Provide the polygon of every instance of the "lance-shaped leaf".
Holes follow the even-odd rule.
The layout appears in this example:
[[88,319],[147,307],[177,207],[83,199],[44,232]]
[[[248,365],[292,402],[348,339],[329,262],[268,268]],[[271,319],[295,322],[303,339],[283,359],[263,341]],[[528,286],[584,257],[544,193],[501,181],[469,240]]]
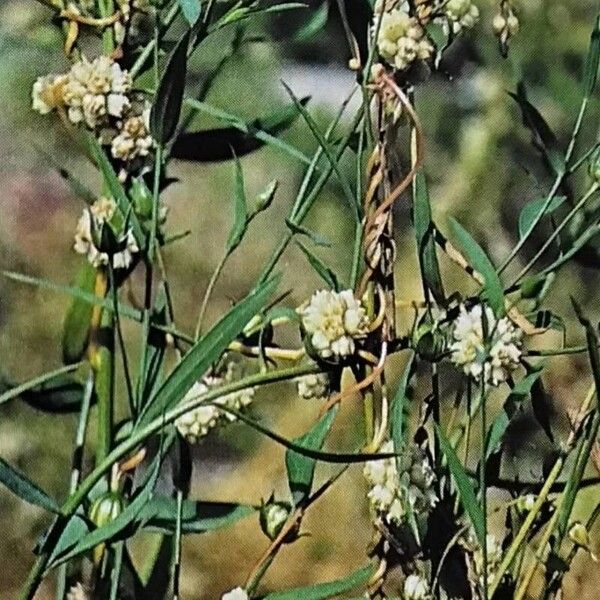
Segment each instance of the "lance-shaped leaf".
[[[79,298],[74,297],[71,302],[66,314],[63,328],[62,345],[63,362],[68,365],[77,362],[83,357],[88,345],[93,306]],[[75,286],[88,294],[93,294],[95,286],[96,270],[86,260],[77,274]]]
[[586,58],[584,74],[584,92],[586,97],[591,97],[594,91],[596,85],[600,59],[600,15],[598,15],[592,32],[587,56]]
[[[179,159],[198,162],[222,161],[246,155],[260,148],[266,144],[276,147],[306,164],[310,164],[310,159],[297,149],[276,137],[292,125],[299,116],[295,106],[286,106],[253,121],[247,121],[201,101],[186,99],[186,104],[196,111],[204,113],[227,123],[227,127],[191,132],[183,132],[178,135],[171,148],[171,157]],[[306,97],[300,101],[305,105],[310,99]]]
[[522,239],[527,234],[532,224],[538,221],[541,217],[549,215],[556,211],[566,200],[566,196],[557,196],[552,198],[545,210],[544,209],[547,203],[547,198],[543,197],[537,198],[529,202],[524,206],[519,215],[519,234]]
[[313,253],[305,246],[297,241],[298,245],[315,271],[332,290],[338,291],[341,289],[339,280],[335,273],[328,267]]
[[0,482],[14,494],[23,500],[28,503],[42,508],[50,512],[59,513],[60,508],[55,500],[18,470],[0,457]]
[[303,23],[300,26],[293,35],[293,39],[298,42],[301,42],[310,40],[322,30],[324,29],[327,23],[329,15],[329,1],[325,0],[319,7],[314,10],[309,18]]
[[348,25],[357,44],[362,65],[366,65],[369,54],[369,38],[373,14],[371,3],[367,0],[343,0],[344,5],[347,18]]
[[331,247],[331,242],[323,236],[307,228],[300,224],[296,223],[289,218],[286,218],[285,222],[288,227],[292,233],[305,236],[309,238],[315,245],[322,247]]
[[271,593],[264,597],[264,600],[326,600],[330,598],[335,598],[350,591],[366,584],[375,572],[377,566],[370,564],[355,571],[346,577],[334,581],[278,592]]
[[[285,459],[289,486],[295,506],[302,505],[310,495],[313,481],[316,464],[315,460],[288,449]],[[329,433],[337,412],[337,406],[332,408],[304,435],[294,440],[294,443],[306,448],[317,450],[321,449]]]
[[280,276],[276,276],[255,289],[243,300],[234,307],[200,340],[194,345],[175,368],[146,406],[138,424],[141,427],[179,403],[197,380],[202,377],[213,363],[217,361],[230,344],[239,335],[250,320],[263,309],[269,298],[273,294],[279,283]]
[[485,281],[484,288],[486,298],[495,315],[499,317],[504,315],[505,311],[503,286],[497,273],[492,263],[485,253],[470,235],[455,219],[451,218],[450,225],[454,235],[457,239],[470,265],[483,276]]
[[188,52],[191,30],[188,30],[179,41],[169,57],[160,80],[150,115],[150,130],[153,137],[159,144],[166,144],[171,139],[177,128],[181,112],[186,81]]
[[436,302],[443,305],[445,301],[445,295],[440,273],[434,238],[434,226],[432,220],[429,194],[426,180],[424,174],[420,172],[416,175],[413,186],[413,217],[420,265],[424,281],[431,292]]
[[511,420],[521,407],[524,401],[531,393],[532,387],[541,375],[544,366],[542,363],[518,382],[512,389],[504,404],[503,409],[495,419],[488,433],[486,444],[486,458],[499,450],[500,444]]
[[[32,407],[38,410],[49,413],[72,413],[80,410],[84,393],[84,385],[80,382],[72,377],[61,375],[47,382],[36,386],[20,394],[20,398]],[[91,401],[95,403],[95,395]]]
[[481,506],[477,500],[476,494],[471,481],[466,471],[451,444],[444,434],[440,427],[436,424],[435,429],[440,445],[440,447],[446,459],[448,468],[456,485],[461,502],[466,512],[470,519],[479,542],[482,547],[486,543],[485,534],[485,518]]
[[561,151],[556,137],[543,117],[528,99],[523,82],[519,82],[516,93],[509,93],[513,99],[517,102],[521,110],[523,119],[523,124],[531,131],[534,143],[552,169],[557,174],[562,174],[565,170],[565,166],[564,157]]
[[[206,502],[191,500],[183,500],[181,529],[184,534],[202,533],[219,529],[232,525],[238,521],[256,512],[257,508],[248,505],[218,502]],[[150,500],[140,513],[139,518],[144,523],[143,527],[151,530],[155,530],[167,533],[173,533],[176,527],[177,509],[177,499],[164,496],[156,496]]]

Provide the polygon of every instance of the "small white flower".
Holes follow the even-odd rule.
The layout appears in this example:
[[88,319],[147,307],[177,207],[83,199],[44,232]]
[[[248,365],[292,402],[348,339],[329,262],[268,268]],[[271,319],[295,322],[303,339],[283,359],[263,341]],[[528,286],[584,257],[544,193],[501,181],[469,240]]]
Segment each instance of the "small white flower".
[[427,600],[431,597],[429,587],[427,581],[417,574],[410,574],[405,580],[403,590],[403,600]]
[[244,589],[240,587],[236,587],[236,588],[222,595],[221,600],[248,600],[249,598],[248,594]]
[[37,79],[32,88],[32,109],[44,115],[50,113],[51,111],[64,104],[63,96],[63,92],[67,77],[63,75],[46,75]]
[[125,120],[118,135],[114,137],[111,143],[111,150],[113,157],[125,161],[129,161],[139,156],[147,156],[152,147],[153,141],[146,126],[143,116],[133,116]]
[[376,13],[375,23],[373,27],[374,31],[378,31],[377,44],[380,55],[391,65],[400,70],[404,70],[417,60],[426,60],[430,58],[434,50],[433,45],[427,37],[423,28],[417,19],[400,8],[394,8],[382,13]]
[[[417,514],[427,513],[437,502],[437,497],[433,488],[435,480],[435,475],[428,462],[424,452],[417,445],[413,445],[405,451],[400,459],[400,474],[398,468],[396,457],[366,462],[364,468],[364,475],[371,488],[367,494],[372,508],[375,513],[383,516],[387,522],[400,524],[405,520],[408,507]],[[394,453],[393,441],[387,441],[381,446],[380,453]]]
[[298,310],[302,318],[302,323],[306,332],[310,337],[310,342],[318,355],[323,358],[351,356],[355,351],[355,340],[362,337],[367,333],[368,325],[365,309],[360,301],[355,298],[351,289],[340,292],[321,290],[314,293],[308,304]]
[[329,378],[327,374],[323,373],[317,373],[315,374],[309,374],[297,379],[297,385],[298,395],[302,398],[307,400],[324,398],[328,395],[329,389]]
[[460,312],[454,324],[453,337],[455,341],[449,348],[452,352],[451,359],[457,366],[461,367],[464,373],[479,382],[482,378],[488,383],[495,386],[507,380],[511,372],[518,367],[521,356],[522,332],[514,326],[510,320],[506,318],[496,319],[490,307],[485,305],[485,313],[489,340],[484,339],[484,334],[482,305],[478,304],[467,310],[464,305],[460,307]]
[[[115,201],[108,198],[100,198],[91,207],[84,209],[76,228],[74,247],[75,252],[85,255],[90,263],[96,268],[109,264],[109,257],[107,253],[102,252],[96,247],[92,233],[94,229],[100,230],[103,225],[111,221],[117,209]],[[124,234],[123,239],[125,248],[113,255],[113,269],[127,269],[133,261],[133,255],[140,251],[133,234],[130,228]]]
[[451,25],[453,33],[457,34],[464,29],[470,29],[475,25],[479,18],[479,10],[472,0],[449,0],[444,7],[444,11],[448,21]]
[[[254,388],[248,388],[228,394],[215,400],[213,404],[202,405],[184,414],[175,421],[176,426],[182,436],[191,444],[195,444],[217,426],[235,421],[236,417],[228,412],[220,410],[215,404],[238,411],[243,409],[251,403],[254,397]],[[234,381],[237,377],[233,363],[229,363],[225,377],[206,376],[200,381],[195,383],[182,400],[182,405],[195,400],[210,390],[217,388],[228,382]]]

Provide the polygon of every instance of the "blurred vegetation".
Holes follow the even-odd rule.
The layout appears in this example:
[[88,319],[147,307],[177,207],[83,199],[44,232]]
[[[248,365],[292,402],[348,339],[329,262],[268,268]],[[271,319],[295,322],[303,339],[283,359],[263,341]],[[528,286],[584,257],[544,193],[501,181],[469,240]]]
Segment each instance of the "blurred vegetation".
[[[597,2],[593,0],[522,0],[520,33],[512,42],[508,59],[501,58],[491,31],[492,2],[482,0],[482,21],[466,38],[459,40],[444,61],[441,72],[418,89],[416,105],[426,133],[426,167],[436,219],[443,226],[446,213],[459,218],[497,261],[514,245],[519,208],[550,186],[520,118],[518,106],[506,93],[525,80],[529,94],[563,143],[568,140],[580,94],[579,80]],[[47,152],[97,187],[94,175],[63,130],[29,110],[31,85],[36,76],[61,68],[60,32],[48,22],[48,12],[33,1],[5,0],[0,6],[0,182],[0,267],[67,283],[80,259],[71,250],[73,228],[82,209],[47,158]],[[325,36],[291,43],[279,41],[278,32],[302,28],[295,13],[281,15],[260,25],[275,41],[246,43],[227,64],[208,98],[212,104],[250,120],[286,103],[279,79],[287,81],[298,95],[312,95],[310,107],[325,124],[352,87],[353,75],[346,67],[348,56],[333,2]],[[168,248],[166,256],[180,327],[192,330],[199,303],[225,240],[231,218],[232,163],[200,165],[177,161],[168,175],[180,179],[166,194],[172,233],[191,230],[190,235]],[[347,483],[323,497],[320,511],[308,515],[304,527],[310,535],[287,550],[286,560],[276,563],[265,579],[265,586],[281,587],[335,578],[358,564],[371,535],[360,466],[346,473]],[[237,424],[195,448],[194,497],[213,500],[217,484],[221,498],[253,503],[285,488],[283,450]],[[0,280],[0,371],[15,382],[58,366],[62,320],[67,303],[64,297]],[[285,230],[284,222],[302,173],[301,166],[273,148],[265,148],[242,159],[250,198],[275,177],[283,182],[272,211],[259,217],[219,286],[208,318],[213,318],[248,289],[267,256]],[[0,455],[28,473],[57,498],[64,497],[75,420],[73,416],[55,417],[51,422],[28,406],[12,403],[0,409]],[[217,536],[187,536],[184,546],[183,598],[209,599],[236,585],[267,544],[253,522],[243,522]],[[31,548],[47,523],[47,516],[0,490],[0,514],[2,520],[0,598],[13,598],[29,568]],[[332,242],[324,254],[333,268],[345,276],[349,269],[348,243],[353,225],[339,190],[333,183],[323,193],[306,223]],[[574,293],[594,320],[600,319],[598,254],[562,275],[549,306],[571,324],[575,321],[568,297]],[[554,427],[564,426],[567,407],[582,397],[586,383],[582,376],[586,357],[557,357],[546,375]],[[264,391],[253,412],[289,438],[305,430],[318,408],[310,405],[288,418],[292,386]],[[527,478],[540,478],[545,451],[542,437],[531,420],[523,419],[514,435],[515,466]],[[408,203],[399,203],[398,226],[399,259],[397,269],[403,298],[421,298],[414,246],[406,232],[409,219]],[[292,247],[284,254],[285,271],[295,290],[289,305],[297,305],[318,285],[302,254]],[[600,571],[581,555],[569,576],[565,598],[598,598]],[[196,54],[192,83],[201,86],[220,54],[227,53],[233,33],[225,33]],[[347,401],[331,442],[340,448],[351,448],[357,429],[356,406]],[[581,148],[589,147],[598,136],[600,103],[595,97],[581,137]],[[315,149],[313,141],[303,125],[297,123],[285,136],[308,154]],[[569,182],[568,198],[576,198],[585,184],[583,177]],[[464,277],[456,267],[443,263],[450,281]],[[560,332],[545,334],[540,345],[560,341]],[[398,315],[409,329],[413,313],[406,310]],[[532,257],[544,232],[525,248]],[[40,597],[51,597],[51,583],[47,582]],[[205,118],[197,126],[217,125]],[[335,535],[340,528],[347,533],[342,539]],[[569,339],[570,346],[583,340]]]

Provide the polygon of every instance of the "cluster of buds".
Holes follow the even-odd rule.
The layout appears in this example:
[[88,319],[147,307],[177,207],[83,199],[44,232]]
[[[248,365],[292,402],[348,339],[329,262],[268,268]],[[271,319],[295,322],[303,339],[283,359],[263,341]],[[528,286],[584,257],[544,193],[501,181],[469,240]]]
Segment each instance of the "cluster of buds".
[[507,0],[502,0],[499,12],[494,16],[492,24],[493,30],[499,41],[502,54],[506,56],[508,49],[509,40],[518,33],[520,25],[519,20],[510,4]]
[[[102,197],[90,206],[85,208],[78,222],[75,235],[74,250],[78,253],[86,256],[91,265],[97,268],[104,267],[111,264],[114,269],[127,269],[132,265],[134,255],[140,251],[131,228],[125,228],[124,219],[113,199]],[[111,231],[111,235],[106,234]]]
[[331,360],[335,362],[351,356],[356,352],[356,341],[365,337],[368,331],[368,322],[365,309],[361,301],[356,299],[350,289],[339,292],[327,290],[321,290],[314,293],[309,301],[297,309],[301,317],[302,325],[305,334],[305,340],[309,353],[321,359]]
[[486,305],[478,304],[469,309],[461,305],[459,314],[455,321],[452,334],[454,342],[450,345],[451,355],[451,360],[462,369],[464,373],[478,382],[482,380],[491,385],[496,386],[507,380],[510,374],[519,366],[521,357],[522,333],[507,317],[496,319],[490,307]]
[[389,2],[379,2],[375,9],[375,19],[372,30],[377,33],[377,48],[381,57],[390,65],[400,71],[404,71],[417,61],[430,59],[434,51],[433,45],[429,39],[420,21],[401,7]]
[[118,63],[108,56],[100,56],[91,61],[83,57],[73,65],[67,74],[41,76],[34,84],[32,94],[32,108],[43,115],[55,111],[62,111],[72,124],[84,126],[95,134],[102,144],[109,147],[113,157],[125,163],[147,156],[151,150],[153,142],[149,132],[148,120],[149,116],[149,105],[141,95],[132,92],[132,81],[128,72],[122,69]]
[[443,9],[446,23],[453,34],[457,34],[466,29],[470,29],[476,24],[479,19],[479,10],[472,0],[449,0],[443,5]]
[[300,398],[307,400],[318,400],[326,398],[329,394],[330,386],[329,376],[325,373],[318,373],[314,374],[309,374],[297,379],[297,391]]
[[[365,462],[364,475],[370,487],[367,497],[375,514],[382,517],[386,522],[398,525],[404,522],[409,514],[423,515],[428,513],[437,503],[437,496],[433,487],[436,477],[429,463],[426,453],[418,446],[414,445],[404,451],[399,459],[393,457],[379,460]],[[381,448],[382,453],[394,453],[393,441],[386,441]]]
[[[196,443],[216,427],[230,423],[236,420],[236,416],[226,410],[222,410],[218,407],[239,411],[248,406],[254,400],[254,388],[247,388],[216,398],[213,403],[201,405],[194,409],[187,412],[177,419],[175,424],[180,434],[191,444]],[[234,363],[229,363],[223,376],[206,376],[192,386],[182,401],[183,405],[197,399],[204,394],[225,384],[238,379],[237,370]]]

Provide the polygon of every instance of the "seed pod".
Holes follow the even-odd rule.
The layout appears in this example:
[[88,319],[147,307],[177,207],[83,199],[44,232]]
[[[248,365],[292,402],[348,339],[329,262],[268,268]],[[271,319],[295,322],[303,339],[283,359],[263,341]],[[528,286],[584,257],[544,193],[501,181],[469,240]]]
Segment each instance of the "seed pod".
[[263,532],[270,540],[274,540],[279,535],[287,521],[291,511],[291,507],[289,503],[275,501],[272,495],[267,502],[261,506],[260,513],[260,525]]
[[[92,505],[88,515],[90,520],[99,528],[100,528],[115,520],[122,511],[124,507],[124,500],[118,492],[109,491],[99,497]],[[106,544],[103,543],[96,546],[93,551],[93,561],[96,568],[100,565],[105,550]]]

